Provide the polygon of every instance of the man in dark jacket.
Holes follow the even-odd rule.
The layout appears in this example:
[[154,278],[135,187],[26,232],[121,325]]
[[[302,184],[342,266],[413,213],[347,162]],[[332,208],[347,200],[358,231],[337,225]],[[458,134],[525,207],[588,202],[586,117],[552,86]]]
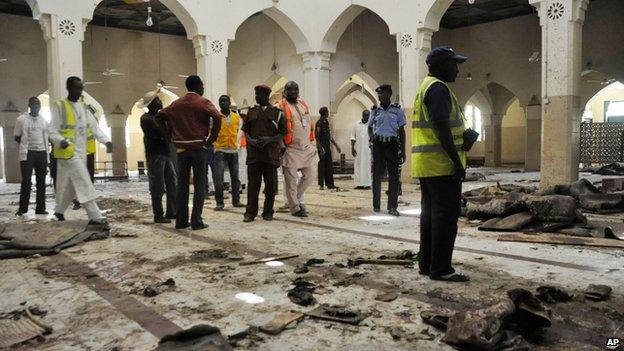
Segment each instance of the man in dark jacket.
[[[158,111],[162,109],[162,102],[158,96],[158,91],[152,91],[145,94],[140,103],[141,108],[148,107],[148,112],[143,115],[140,120],[140,124],[144,135],[144,143],[148,168],[149,186],[155,223],[170,223],[176,216],[176,211],[175,207],[176,199],[177,174],[175,168],[174,155],[170,151],[170,141],[163,136],[154,119]],[[162,198],[166,191],[167,196],[166,215],[163,209],[162,202]]]
[[[202,221],[202,215],[207,179],[206,174],[207,170],[206,149],[212,146],[219,133],[221,120],[220,113],[210,101],[202,96],[204,92],[204,85],[199,76],[193,75],[186,79],[187,94],[175,101],[169,106],[163,109],[156,115],[155,120],[165,135],[170,136],[178,151],[178,177],[177,208],[176,229],[184,229],[191,226],[194,231],[209,227]],[[191,220],[189,225],[188,207],[190,174],[193,169],[194,193]]]

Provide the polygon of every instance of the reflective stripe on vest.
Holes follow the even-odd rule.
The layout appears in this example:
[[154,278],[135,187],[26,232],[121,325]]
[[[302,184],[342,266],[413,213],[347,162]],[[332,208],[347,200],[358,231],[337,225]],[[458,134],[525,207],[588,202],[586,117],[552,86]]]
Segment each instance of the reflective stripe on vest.
[[[284,145],[288,145],[292,143],[293,139],[293,135],[292,112],[289,104],[286,99],[282,99],[275,105],[282,110],[286,119],[286,130],[287,132],[283,139]],[[300,112],[303,114],[301,117],[306,114],[310,115],[309,114],[309,108],[307,104],[303,100],[299,99],[296,104],[303,106],[305,110]],[[314,127],[314,123],[310,122],[310,127],[309,138],[310,142],[315,141]]]
[[429,113],[424,101],[427,92],[434,83],[442,83],[448,88],[451,100],[451,110],[449,116],[449,123],[455,146],[464,167],[466,166],[466,152],[461,150],[465,128],[464,119],[456,97],[449,87],[443,82],[435,77],[427,76],[423,81],[417,93],[414,104],[414,110],[412,118],[412,177],[417,178],[445,176],[454,174],[454,167],[452,162],[442,147],[431,125]]
[[214,148],[225,149],[237,149],[238,145],[237,141],[239,125],[240,117],[237,113],[232,111],[230,114],[230,121],[229,125],[223,117],[221,127],[217,139],[214,144]]

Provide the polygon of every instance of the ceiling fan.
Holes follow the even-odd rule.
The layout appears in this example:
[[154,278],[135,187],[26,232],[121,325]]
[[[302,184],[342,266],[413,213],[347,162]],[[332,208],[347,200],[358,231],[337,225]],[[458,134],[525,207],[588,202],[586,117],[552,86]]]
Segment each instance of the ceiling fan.
[[157,83],[157,88],[160,89],[164,88],[165,89],[179,89],[179,87],[173,86],[171,86],[165,85],[165,82],[161,80],[161,81]]
[[98,81],[86,81],[82,84],[87,85],[94,85],[101,84],[104,82]]
[[602,80],[587,80],[588,83],[598,83],[604,86],[609,85],[617,81],[615,80],[617,79],[606,79],[606,78]]
[[106,68],[102,73],[103,76],[124,76],[125,74],[126,73],[119,72],[117,69],[113,68]]
[[180,74],[176,75],[181,78],[187,78],[190,76],[188,75]]

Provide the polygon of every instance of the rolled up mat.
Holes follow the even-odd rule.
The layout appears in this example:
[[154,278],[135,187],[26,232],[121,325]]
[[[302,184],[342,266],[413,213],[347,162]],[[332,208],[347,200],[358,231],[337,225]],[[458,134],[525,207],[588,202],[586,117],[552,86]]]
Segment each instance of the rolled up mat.
[[478,230],[483,231],[511,231],[509,232],[517,231],[523,228],[529,224],[534,221],[534,216],[529,212],[522,212],[503,218],[495,218],[487,221],[478,228]]

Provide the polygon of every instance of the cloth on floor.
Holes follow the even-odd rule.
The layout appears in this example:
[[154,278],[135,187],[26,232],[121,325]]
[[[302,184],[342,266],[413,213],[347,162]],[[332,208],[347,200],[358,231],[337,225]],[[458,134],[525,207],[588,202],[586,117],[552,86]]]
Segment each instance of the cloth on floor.
[[522,212],[503,218],[494,218],[487,221],[477,228],[482,231],[517,231],[523,228],[529,224],[534,220],[534,216],[529,212]]
[[606,165],[596,169],[588,169],[588,171],[590,171],[595,174],[604,175],[624,175],[624,163],[613,163]]
[[539,220],[545,222],[560,222],[567,223],[582,222],[586,221],[585,217],[578,211],[576,201],[573,197],[561,195],[550,195],[546,196],[529,196],[524,199],[524,202],[529,211]]
[[[551,326],[551,312],[530,292],[523,289],[515,289],[507,292],[497,303],[481,309],[469,311],[458,311],[449,316],[446,325],[446,332],[443,341],[451,345],[464,349],[493,350],[527,350],[531,347],[522,337]],[[424,322],[440,328],[444,327],[444,316],[434,312],[421,314]]]
[[585,179],[579,179],[581,180],[571,183],[559,184],[547,187],[543,189],[538,190],[534,195],[538,196],[555,195],[564,195],[571,196],[577,199],[582,195],[593,194],[598,194],[602,192],[594,186],[589,180]]
[[522,200],[524,194],[518,193],[509,193],[503,196],[495,198],[488,202],[480,205],[471,203],[468,203],[466,215],[469,220],[479,219],[480,220],[487,220],[498,217],[505,217],[523,211],[524,207]]
[[0,321],[0,349],[4,349],[24,342],[39,336],[52,333],[52,328],[46,325],[35,317],[33,315],[27,308],[23,312],[16,314],[14,318]]
[[349,310],[341,306],[332,306],[323,304],[309,312],[306,312],[306,316],[307,315],[314,318],[357,325],[366,318],[366,315],[357,311]]
[[606,285],[600,285],[590,284],[586,290],[584,294],[585,298],[590,300],[597,301],[602,301],[608,299],[611,293],[612,288]]
[[541,301],[547,303],[553,304],[557,302],[566,302],[571,300],[574,296],[561,289],[556,287],[550,286],[541,286],[536,289],[537,293],[536,297]]
[[294,287],[290,290],[289,290],[287,295],[290,300],[294,303],[303,306],[308,306],[316,304],[317,302],[313,295],[316,288],[314,284],[298,278],[293,281]]
[[229,351],[233,350],[231,346],[221,334],[220,330],[218,328],[208,325],[198,325],[192,327],[189,329],[180,331],[176,333],[164,336],[159,342],[159,346],[154,351]]
[[600,212],[604,210],[611,210],[615,209],[619,212],[624,211],[624,195],[620,194],[604,194],[584,194],[579,196],[580,207],[585,210],[596,212]]

